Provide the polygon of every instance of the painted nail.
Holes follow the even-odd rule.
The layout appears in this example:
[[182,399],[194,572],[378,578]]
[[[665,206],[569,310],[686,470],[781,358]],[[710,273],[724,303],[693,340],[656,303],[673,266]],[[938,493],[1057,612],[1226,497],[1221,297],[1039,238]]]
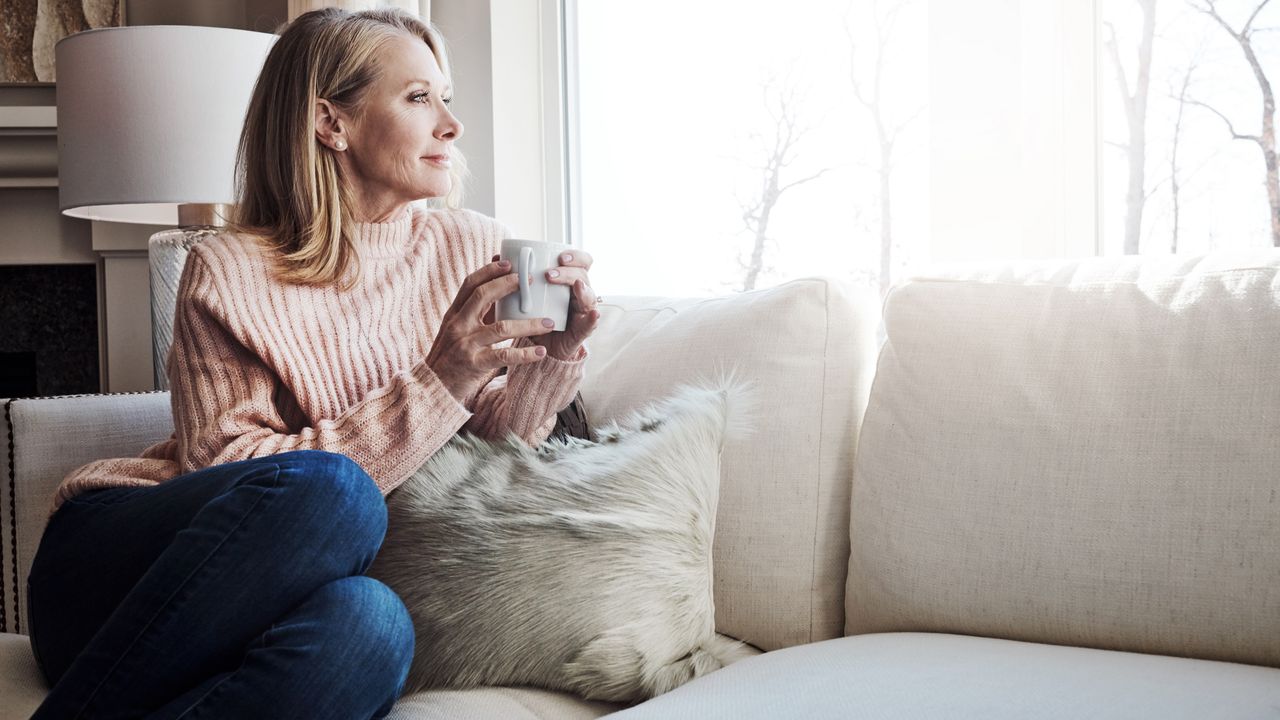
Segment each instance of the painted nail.
[[553,328],[555,325],[555,321],[549,318],[545,318],[541,321],[543,326],[549,328]]
[[559,272],[556,270],[552,269],[547,272],[549,278],[555,278],[559,276]]
[[573,261],[573,256],[574,255],[567,253],[562,256],[562,262],[567,263]]

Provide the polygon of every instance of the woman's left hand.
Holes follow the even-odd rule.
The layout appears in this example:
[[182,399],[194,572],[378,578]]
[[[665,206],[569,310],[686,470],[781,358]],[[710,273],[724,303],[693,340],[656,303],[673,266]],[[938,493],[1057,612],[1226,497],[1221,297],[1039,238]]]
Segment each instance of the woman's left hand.
[[569,315],[566,330],[528,337],[531,343],[544,346],[550,356],[566,361],[575,360],[583,343],[596,329],[600,316],[597,306],[599,299],[590,283],[588,272],[593,263],[593,258],[587,252],[576,248],[561,254],[559,267],[546,272],[546,280],[552,284],[569,285],[571,289]]

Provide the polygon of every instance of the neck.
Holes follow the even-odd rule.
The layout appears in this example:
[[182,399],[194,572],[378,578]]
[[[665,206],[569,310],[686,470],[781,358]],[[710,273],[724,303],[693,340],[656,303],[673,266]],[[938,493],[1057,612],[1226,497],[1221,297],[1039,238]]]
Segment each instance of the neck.
[[407,202],[400,202],[389,206],[380,207],[369,210],[359,209],[353,210],[353,220],[358,223],[383,223],[395,221],[402,217],[411,204]]

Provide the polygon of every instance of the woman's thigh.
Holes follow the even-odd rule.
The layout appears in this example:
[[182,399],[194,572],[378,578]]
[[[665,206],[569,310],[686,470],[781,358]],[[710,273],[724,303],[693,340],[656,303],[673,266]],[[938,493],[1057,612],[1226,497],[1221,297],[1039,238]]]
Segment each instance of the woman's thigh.
[[[74,656],[73,651],[84,646],[173,539],[211,499],[228,490],[245,475],[241,472],[224,472],[225,466],[215,466],[144,488],[125,487],[95,490],[66,501],[51,519],[44,532],[28,578],[28,598],[33,644],[42,666],[55,680]],[[48,627],[57,645],[48,649],[53,657],[43,659],[37,637]]]
[[[237,564],[220,591],[228,602],[243,594],[246,582],[260,586],[263,593],[276,591],[271,582],[278,574],[273,561],[295,566],[314,541],[318,551],[333,555],[332,544],[319,541],[322,533],[366,535],[349,554],[362,562],[338,562],[341,571],[313,562],[315,576],[299,575],[289,590],[300,595],[310,590],[304,586],[329,581],[330,576],[363,572],[363,556],[375,551],[385,527],[385,508],[357,514],[338,505],[349,499],[363,504],[381,500],[371,480],[348,459],[307,450],[214,466],[144,488],[121,488],[93,491],[67,501],[48,523],[27,581],[32,642],[40,667],[50,682],[56,682],[150,570],[149,592],[180,586],[188,571],[173,563],[180,558],[192,568],[234,531],[241,563],[253,560],[254,566]],[[259,497],[274,497],[283,492],[261,511],[270,513],[246,536],[240,520]],[[155,608],[168,601],[158,597],[140,603],[134,595],[130,608]],[[169,548],[163,582],[154,582],[158,558]],[[113,628],[145,622],[144,617],[113,624]],[[346,515],[364,518],[360,525],[340,520]],[[180,545],[174,542],[185,529],[188,541]],[[202,602],[217,604],[218,597],[206,597]],[[253,612],[231,612],[236,616],[253,616]],[[338,518],[325,518],[331,508]]]

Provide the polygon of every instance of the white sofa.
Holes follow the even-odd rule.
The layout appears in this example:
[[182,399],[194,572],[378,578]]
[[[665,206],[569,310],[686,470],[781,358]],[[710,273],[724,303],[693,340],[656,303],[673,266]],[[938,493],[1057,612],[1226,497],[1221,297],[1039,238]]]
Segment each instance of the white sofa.
[[[717,630],[767,651],[630,709],[524,687],[432,692],[403,697],[392,718],[594,718],[616,711],[623,720],[654,718],[1278,718],[1280,710],[1280,251],[1262,250],[1197,258],[1126,258],[944,268],[897,285],[883,305],[869,292],[822,277],[724,298],[611,297],[592,345],[593,358],[583,393],[593,423],[620,416],[682,383],[733,365],[765,389],[767,421],[753,440],[725,449],[714,555]],[[52,488],[65,471],[94,457],[132,454],[171,430],[166,393],[19,400],[4,403],[9,450],[0,460],[7,487],[0,495],[3,567],[0,719],[27,717],[46,691],[32,659],[26,632],[25,581]]]

